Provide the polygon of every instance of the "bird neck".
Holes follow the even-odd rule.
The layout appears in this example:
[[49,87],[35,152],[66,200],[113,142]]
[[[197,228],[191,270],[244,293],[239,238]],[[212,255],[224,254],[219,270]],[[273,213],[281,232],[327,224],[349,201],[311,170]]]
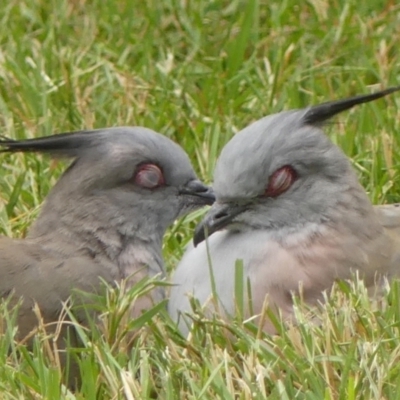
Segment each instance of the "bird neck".
[[87,256],[100,262],[104,261],[113,265],[118,268],[120,277],[124,278],[134,271],[144,267],[148,268],[152,275],[164,272],[164,265],[162,255],[162,246],[163,230],[151,229],[142,221],[131,218],[121,218],[121,214],[109,219],[100,209],[95,210],[85,209],[84,205],[68,208],[68,202],[61,203],[65,208],[54,207],[54,202],[47,201],[44,205],[41,213],[30,229],[27,237],[48,248],[59,253],[64,258],[78,255]]

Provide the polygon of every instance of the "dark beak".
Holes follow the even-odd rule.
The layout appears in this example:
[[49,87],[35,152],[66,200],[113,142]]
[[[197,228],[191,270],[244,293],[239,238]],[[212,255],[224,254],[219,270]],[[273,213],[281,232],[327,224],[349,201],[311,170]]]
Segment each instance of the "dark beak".
[[214,204],[209,211],[205,216],[201,222],[196,227],[193,239],[194,244],[195,248],[196,246],[214,233],[228,226],[232,222],[234,218],[247,208],[244,206],[237,206],[230,204],[224,204],[214,203]]
[[214,191],[211,187],[207,186],[199,180],[190,180],[186,185],[181,188],[180,193],[182,195],[187,195],[195,197],[195,202],[200,205],[211,205],[214,203],[215,199]]

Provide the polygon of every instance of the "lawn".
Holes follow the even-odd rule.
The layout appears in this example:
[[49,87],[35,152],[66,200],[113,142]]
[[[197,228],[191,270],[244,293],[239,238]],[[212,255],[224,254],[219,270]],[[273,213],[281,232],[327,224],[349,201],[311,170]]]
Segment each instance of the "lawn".
[[[312,0],[301,2],[293,0],[147,0],[7,0],[0,7],[0,134],[13,138],[37,137],[59,132],[124,125],[146,126],[173,139],[187,151],[200,178],[211,184],[214,165],[220,150],[235,133],[259,117],[283,110],[302,107],[400,84],[400,5],[394,1]],[[298,327],[281,326],[279,336],[264,336],[251,321],[237,319],[228,325],[217,319],[207,322],[198,308],[194,328],[188,339],[181,336],[160,305],[134,322],[126,319],[128,305],[156,282],[144,282],[128,292],[123,286],[109,290],[107,296],[95,300],[102,311],[99,324],[90,331],[79,329],[84,348],[79,350],[83,387],[74,392],[60,384],[60,371],[53,340],[41,326],[31,352],[14,340],[13,317],[2,308],[0,347],[0,399],[261,399],[400,399],[400,284],[393,283],[381,301],[370,301],[361,283],[336,286],[326,306],[319,311],[319,325],[307,322],[305,306],[298,304]],[[399,168],[400,156],[400,93],[338,115],[327,127],[328,136],[349,156],[373,204],[400,202]],[[23,237],[49,191],[67,164],[53,162],[46,157],[28,154],[2,155],[0,230],[6,236]],[[174,223],[164,240],[164,255],[169,272],[176,266],[203,210]]]

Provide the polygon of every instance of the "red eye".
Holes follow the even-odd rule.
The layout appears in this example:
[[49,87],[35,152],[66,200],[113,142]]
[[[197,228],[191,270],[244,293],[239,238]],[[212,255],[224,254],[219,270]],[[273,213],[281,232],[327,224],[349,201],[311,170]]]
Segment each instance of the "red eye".
[[141,164],[135,173],[134,178],[134,183],[142,187],[150,189],[155,188],[161,186],[165,184],[164,176],[161,170],[157,165],[153,164]]
[[297,173],[291,166],[287,165],[280,168],[273,173],[270,177],[268,186],[263,196],[270,197],[276,197],[288,190],[297,178]]

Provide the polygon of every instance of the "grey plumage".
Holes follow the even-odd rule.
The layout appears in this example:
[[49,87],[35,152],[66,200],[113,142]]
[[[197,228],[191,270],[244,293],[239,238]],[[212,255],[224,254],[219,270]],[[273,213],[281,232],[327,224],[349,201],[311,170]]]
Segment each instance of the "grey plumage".
[[[243,259],[245,279],[251,282],[253,308],[256,313],[260,311],[267,295],[272,308],[278,308],[288,319],[292,312],[292,293],[298,293],[300,282],[303,287],[304,299],[313,305],[322,298],[322,291],[329,288],[336,279],[349,279],[352,272],[359,271],[368,286],[373,286],[378,275],[393,275],[399,268],[396,252],[399,248],[400,238],[395,238],[396,230],[389,226],[388,214],[400,215],[399,208],[387,207],[383,211],[372,206],[349,161],[342,151],[325,136],[320,127],[323,122],[334,115],[358,104],[376,99],[400,89],[396,87],[369,95],[331,102],[304,109],[288,111],[266,117],[252,124],[234,136],[223,149],[216,165],[213,187],[216,195],[216,201],[197,228],[194,237],[195,248],[188,248],[174,275],[168,312],[177,320],[181,312],[190,311],[187,293],[191,293],[204,304],[211,294],[208,259],[209,254],[219,300],[228,314],[234,314],[234,266],[237,259]],[[264,330],[274,332],[269,320]],[[180,326],[186,332],[185,324],[181,319]],[[207,244],[203,241],[208,236]]]
[[[35,326],[36,321],[31,309],[34,301],[38,303],[45,319],[49,321],[56,320],[62,305],[74,289],[94,291],[99,288],[100,278],[110,283],[132,276],[131,284],[145,276],[164,275],[164,267],[161,249],[164,232],[175,219],[214,200],[213,192],[197,179],[188,157],[181,147],[163,135],[142,127],[118,127],[86,132],[76,132],[20,141],[3,138],[0,142],[3,152],[34,152],[47,153],[54,157],[66,157],[74,160],[48,195],[38,218],[33,224],[25,239],[0,238],[0,295],[4,296],[13,291],[24,299],[19,316],[19,333],[22,338]],[[131,315],[136,315],[165,296],[159,287],[150,297],[137,302]]]

